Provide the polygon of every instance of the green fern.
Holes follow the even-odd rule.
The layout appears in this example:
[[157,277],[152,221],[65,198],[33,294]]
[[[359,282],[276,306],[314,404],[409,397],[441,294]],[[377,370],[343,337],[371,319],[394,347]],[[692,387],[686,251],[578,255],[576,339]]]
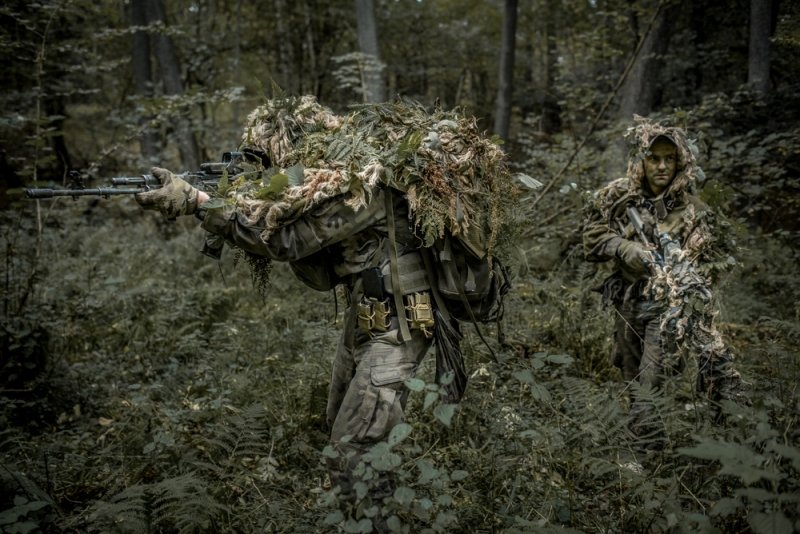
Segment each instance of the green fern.
[[168,530],[175,529],[180,533],[203,532],[213,530],[218,518],[228,512],[228,508],[209,496],[206,483],[191,472],[153,484],[142,484],[131,486],[107,501],[99,501],[94,505],[92,515],[97,525],[110,531],[137,533],[164,529]]

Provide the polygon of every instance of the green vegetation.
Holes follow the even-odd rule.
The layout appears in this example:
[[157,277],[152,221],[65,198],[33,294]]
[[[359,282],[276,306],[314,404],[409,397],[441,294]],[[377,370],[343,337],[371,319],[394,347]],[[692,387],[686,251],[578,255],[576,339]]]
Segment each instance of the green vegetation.
[[[207,161],[236,145],[243,116],[278,84],[289,94],[315,93],[323,104],[342,109],[353,103],[355,78],[327,72],[356,47],[343,21],[352,18],[352,2],[270,2],[267,15],[241,3],[239,23],[232,23],[235,6],[217,2],[171,3],[167,25],[152,33],[171,35],[185,67],[183,94],[138,94],[131,88],[131,24],[118,2],[54,1],[12,3],[1,8],[4,78],[0,122],[0,207],[0,532],[363,532],[364,524],[344,522],[327,490],[325,402],[330,364],[340,328],[343,297],[305,289],[284,264],[274,264],[264,296],[256,290],[247,265],[228,250],[219,264],[199,254],[204,236],[192,218],[171,223],[139,208],[131,198],[31,202],[19,199],[19,187],[61,182],[66,168],[81,168],[91,179],[144,171],[153,162],[181,168],[178,118],[189,119]],[[610,114],[589,125],[612,90],[635,41],[627,42],[628,1],[568,2],[548,13],[543,2],[520,8],[516,100],[508,148],[512,167],[547,184],[547,194],[529,193],[518,214],[513,292],[507,297],[502,342],[490,331],[498,364],[468,324],[463,347],[471,382],[458,409],[441,403],[431,353],[410,388],[408,420],[372,451],[362,476],[381,470],[394,472],[398,532],[800,532],[800,351],[800,194],[798,6],[782,1],[773,41],[773,86],[766,95],[739,85],[746,77],[747,3],[692,2],[676,14],[653,117],[671,117],[697,137],[706,178],[701,196],[726,215],[739,248],[738,263],[717,292],[719,325],[750,388],[751,406],[724,403],[721,423],[694,390],[692,371],[668,383],[668,396],[649,396],[669,442],[665,450],[645,456],[625,429],[628,392],[609,360],[612,318],[591,289],[605,272],[583,262],[579,231],[586,195],[624,172],[620,141],[628,122]],[[493,48],[498,40],[500,10],[494,2],[377,2],[390,90],[429,105],[460,105],[486,125],[496,90]],[[136,142],[146,129],[158,137],[158,154],[146,157]],[[560,59],[547,75],[547,34]],[[554,108],[561,126],[541,126]],[[426,35],[419,47],[409,35]]]

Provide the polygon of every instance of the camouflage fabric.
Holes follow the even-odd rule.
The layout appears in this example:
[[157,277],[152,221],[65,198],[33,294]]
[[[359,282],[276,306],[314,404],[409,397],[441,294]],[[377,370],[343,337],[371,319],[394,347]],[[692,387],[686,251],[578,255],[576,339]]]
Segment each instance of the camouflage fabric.
[[[615,261],[613,273],[603,284],[604,303],[616,308],[614,362],[622,371],[625,380],[638,382],[659,389],[667,375],[683,370],[687,356],[693,356],[698,362],[702,387],[716,399],[721,391],[732,391],[739,388],[741,380],[733,365],[733,357],[713,325],[714,316],[711,283],[721,271],[735,263],[730,254],[730,242],[713,211],[694,194],[696,180],[703,175],[695,160],[696,149],[681,129],[662,125],[637,117],[636,124],[626,134],[632,145],[626,177],[613,181],[598,191],[587,209],[583,229],[583,240],[586,259],[591,262]],[[658,138],[667,138],[676,146],[677,172],[665,190],[658,195],[652,193],[645,178],[644,161],[650,146]],[[640,239],[626,211],[630,206],[635,207],[642,220],[647,241],[663,250],[661,238],[665,237],[673,246],[662,267],[651,264],[650,269],[643,271],[622,261],[620,251]],[[632,407],[633,425],[642,410],[634,398]]]
[[[214,197],[200,207],[203,228],[260,261],[259,268],[266,272],[270,260],[290,262],[299,278],[315,289],[328,289],[336,283],[346,286],[350,306],[334,364],[328,407],[332,446],[339,454],[329,464],[332,479],[346,505],[355,508],[364,496],[354,493],[354,482],[365,451],[384,438],[402,420],[406,396],[403,381],[412,376],[432,342],[433,319],[430,285],[420,250],[449,233],[490,264],[511,222],[518,192],[499,145],[479,132],[476,120],[457,111],[427,111],[417,104],[402,101],[360,106],[345,115],[336,114],[309,97],[269,100],[249,115],[241,147],[261,149],[271,162],[242,166],[241,172],[222,181]],[[371,325],[373,305],[361,306],[365,272],[369,273],[370,289],[379,284],[375,269],[382,274],[383,290],[393,298],[381,301],[380,314],[384,318],[386,301],[393,311],[388,331],[362,331],[356,318],[360,306],[361,325]],[[391,491],[391,481],[381,475],[366,482],[369,499],[377,499]],[[417,313],[406,329],[405,313]]]
[[[327,418],[332,430],[330,440],[338,454],[338,458],[329,460],[330,479],[338,488],[340,501],[351,510],[359,499],[353,490],[354,474],[363,454],[374,444],[386,438],[393,427],[403,421],[405,403],[408,393],[403,384],[404,380],[413,376],[420,362],[433,342],[419,330],[412,330],[410,339],[401,339],[398,332],[399,320],[396,314],[391,318],[391,328],[386,332],[367,332],[360,329],[356,320],[356,305],[363,295],[361,274],[367,267],[376,267],[388,275],[386,195],[392,195],[398,258],[398,272],[401,281],[415,281],[415,285],[403,287],[404,293],[421,290],[419,278],[422,260],[409,226],[408,206],[399,194],[388,189],[377,188],[364,208],[354,212],[348,204],[349,194],[331,198],[272,231],[267,240],[263,239],[263,227],[236,210],[210,210],[205,214],[202,227],[257,256],[291,262],[315,257],[323,251],[331,263],[319,266],[330,269],[336,280],[347,288],[349,306],[345,313],[345,324],[334,361],[328,403]],[[368,498],[376,500],[393,491],[390,478],[380,476],[368,482]],[[391,284],[386,282],[386,290],[390,291]]]
[[150,192],[136,194],[135,199],[139,205],[146,209],[153,209],[159,211],[168,218],[172,219],[182,215],[189,215],[195,213],[197,205],[198,190],[171,172],[165,169],[154,167],[151,172],[163,186]]
[[354,315],[351,311],[347,317],[344,331],[334,361],[326,416],[331,429],[330,442],[339,456],[327,460],[332,484],[338,487],[340,500],[347,506],[357,505],[360,500],[354,489],[355,483],[360,481],[367,485],[369,498],[374,502],[393,493],[394,487],[391,479],[384,471],[366,481],[355,474],[364,454],[376,443],[387,438],[392,428],[404,420],[404,409],[409,392],[402,383],[413,376],[432,342],[418,330],[412,331],[412,338],[404,343],[399,340],[396,324],[390,331],[376,334],[364,331],[357,327]]

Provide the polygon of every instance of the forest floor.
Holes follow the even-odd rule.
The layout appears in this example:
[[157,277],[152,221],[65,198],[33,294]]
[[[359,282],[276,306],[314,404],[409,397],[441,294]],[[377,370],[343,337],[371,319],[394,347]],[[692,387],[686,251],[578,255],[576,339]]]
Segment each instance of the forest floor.
[[[41,232],[32,205],[4,215],[4,335],[8,342],[0,394],[1,452],[0,530],[4,532],[363,532],[364,524],[340,518],[326,480],[325,396],[343,308],[342,296],[305,289],[284,266],[275,265],[266,295],[256,293],[246,267],[228,251],[219,265],[197,253],[204,236],[191,221],[167,224],[124,199],[93,204],[65,202],[43,208]],[[720,417],[694,389],[692,368],[668,384],[664,396],[649,396],[668,441],[665,449],[645,455],[625,428],[629,390],[608,361],[612,318],[601,308],[574,248],[553,255],[547,267],[517,272],[503,324],[508,346],[496,344],[493,326],[485,329],[499,360],[495,362],[468,324],[464,347],[471,383],[458,409],[439,403],[432,352],[422,365],[409,400],[407,422],[393,444],[375,451],[373,464],[394,474],[398,489],[389,505],[396,511],[398,531],[419,532],[785,532],[800,529],[800,448],[798,383],[800,379],[799,269],[796,254],[771,236],[746,235],[741,263],[720,297],[719,325],[737,355],[737,366],[749,384],[749,404],[723,403]]]

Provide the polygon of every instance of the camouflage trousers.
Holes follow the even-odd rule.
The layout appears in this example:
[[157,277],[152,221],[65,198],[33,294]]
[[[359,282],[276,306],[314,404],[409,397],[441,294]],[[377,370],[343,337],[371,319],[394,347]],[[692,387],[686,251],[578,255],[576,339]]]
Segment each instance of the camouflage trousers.
[[[339,501],[343,506],[354,505],[362,498],[364,489],[373,502],[392,494],[394,490],[390,475],[382,472],[366,481],[360,475],[363,471],[359,466],[363,456],[374,444],[387,438],[392,428],[404,420],[404,411],[408,393],[403,381],[414,376],[421,361],[433,342],[417,330],[411,330],[411,339],[400,341],[396,318],[392,318],[392,327],[389,331],[380,333],[362,331],[356,324],[354,311],[350,308],[346,314],[345,326],[333,365],[327,410],[327,420],[331,429],[330,442],[337,456],[327,460],[332,485],[339,488]],[[364,483],[355,488],[357,482]]]
[[[638,299],[631,299],[616,307],[617,314],[615,328],[613,362],[620,369],[626,382],[636,382],[641,386],[646,386],[655,391],[660,389],[667,378],[683,371],[686,365],[686,357],[689,352],[696,357],[698,368],[698,379],[697,388],[713,401],[728,397],[736,397],[741,389],[741,377],[734,367],[734,357],[730,350],[724,346],[709,317],[698,316],[680,340],[670,334],[669,326],[662,328],[661,320],[664,309],[643,297]],[[652,425],[647,423],[652,407],[651,403],[643,401],[633,394],[631,404],[631,429],[638,435],[653,434]]]

